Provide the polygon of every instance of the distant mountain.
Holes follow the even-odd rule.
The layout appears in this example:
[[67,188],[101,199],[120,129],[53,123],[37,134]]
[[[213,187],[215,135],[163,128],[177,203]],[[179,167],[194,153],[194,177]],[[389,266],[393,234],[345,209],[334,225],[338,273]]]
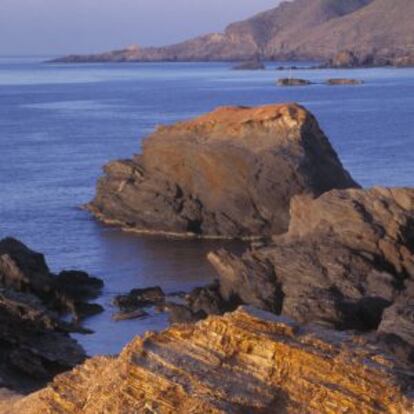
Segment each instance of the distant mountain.
[[99,54],[87,55],[73,55],[58,59],[59,62],[152,61],[231,61],[252,59],[273,60],[299,60],[303,59],[322,60],[332,59],[340,52],[340,64],[346,55],[353,65],[364,64],[414,64],[414,0],[295,0],[291,2],[283,2],[277,7],[246,20],[229,25],[223,33],[215,33],[202,36],[172,46],[142,48],[138,46],[132,46],[126,49]]

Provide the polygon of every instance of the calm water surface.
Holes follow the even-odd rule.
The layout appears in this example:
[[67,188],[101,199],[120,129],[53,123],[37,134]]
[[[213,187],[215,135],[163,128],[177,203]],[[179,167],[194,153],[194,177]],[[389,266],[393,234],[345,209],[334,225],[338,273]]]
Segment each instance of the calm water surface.
[[101,167],[109,160],[128,157],[139,150],[141,141],[157,124],[170,123],[208,111],[219,105],[254,105],[279,102],[296,101],[311,109],[319,120],[346,167],[362,185],[414,186],[414,69],[302,70],[293,72],[294,76],[321,82],[330,77],[350,77],[365,80],[365,85],[329,87],[321,84],[306,87],[282,88],[275,86],[275,80],[290,74],[272,70],[277,64],[271,64],[268,71],[248,72],[231,71],[228,64],[124,64],[44,65],[41,58],[0,58],[0,237],[11,235],[24,241],[31,247],[45,253],[50,266],[55,272],[65,268],[83,269],[104,279],[106,284],[104,294],[99,300],[107,309],[105,313],[88,320],[86,325],[95,330],[95,335],[78,337],[90,354],[118,352],[132,337],[145,331],[167,326],[165,315],[154,315],[144,320],[115,323],[111,321],[113,296],[132,288],[160,285],[168,292],[188,290],[215,277],[205,258],[206,252],[226,244],[208,241],[176,241],[136,236],[100,225],[78,207],[93,198],[96,179],[101,173]]

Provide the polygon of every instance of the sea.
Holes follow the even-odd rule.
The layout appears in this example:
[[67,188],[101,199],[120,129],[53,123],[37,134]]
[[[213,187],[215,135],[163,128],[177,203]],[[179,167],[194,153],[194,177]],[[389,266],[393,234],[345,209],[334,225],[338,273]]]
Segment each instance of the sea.
[[[205,258],[208,252],[222,247],[237,248],[233,242],[192,240],[178,240],[136,235],[100,224],[80,207],[94,197],[96,181],[102,173],[102,166],[110,160],[126,158],[140,151],[141,142],[156,126],[190,118],[224,105],[257,105],[297,101],[313,112],[346,167],[362,186],[414,186],[414,68],[381,68],[345,70],[309,69],[310,62],[268,62],[266,71],[233,71],[231,63],[134,63],[112,64],[57,64],[45,63],[50,57],[0,57],[0,238],[12,236],[21,240],[31,248],[45,254],[49,267],[56,273],[64,269],[80,269],[103,279],[105,283],[103,294],[97,301],[105,307],[105,312],[87,320],[84,325],[93,330],[93,335],[75,335],[89,355],[118,353],[133,337],[149,330],[158,330],[168,326],[167,315],[151,313],[147,318],[114,323],[112,316],[116,310],[112,304],[114,296],[136,288],[160,286],[168,293],[186,291],[214,280],[215,274]],[[280,87],[276,85],[277,78],[290,77],[309,79],[314,85],[300,87]],[[328,86],[323,83],[328,79],[345,77],[362,80],[364,84],[355,86]],[[279,66],[292,64],[303,67],[297,70],[274,70]]]

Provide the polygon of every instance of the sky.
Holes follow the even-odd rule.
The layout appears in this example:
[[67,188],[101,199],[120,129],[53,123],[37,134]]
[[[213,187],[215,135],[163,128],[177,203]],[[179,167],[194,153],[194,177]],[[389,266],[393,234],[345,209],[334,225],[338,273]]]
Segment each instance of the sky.
[[256,13],[276,6],[281,0],[0,0],[0,55],[57,55],[71,53],[87,53],[122,48],[132,44],[139,44],[143,46],[171,44],[201,34],[223,30],[228,23],[249,17]]

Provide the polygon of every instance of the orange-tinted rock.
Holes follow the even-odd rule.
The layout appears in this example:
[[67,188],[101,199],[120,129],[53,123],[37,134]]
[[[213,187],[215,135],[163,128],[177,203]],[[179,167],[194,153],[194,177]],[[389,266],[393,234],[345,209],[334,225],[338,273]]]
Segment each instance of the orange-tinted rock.
[[409,414],[413,412],[412,379],[408,371],[376,346],[361,338],[316,327],[301,327],[289,320],[249,308],[242,308],[235,312],[221,317],[212,317],[195,325],[177,325],[161,333],[150,333],[131,342],[117,358],[93,358],[69,373],[61,375],[47,388],[22,400],[10,397],[8,408],[0,413],[17,414],[123,414],[144,413],[173,414],[177,413],[212,414],[244,413],[329,414]]
[[293,104],[252,107],[224,107],[195,119],[170,126],[159,127],[143,144],[143,153],[130,160],[112,162],[105,167],[105,175],[99,182],[96,197],[90,205],[90,210],[105,222],[114,223],[135,231],[212,237],[247,238],[282,233],[288,229],[290,199],[297,194],[318,195],[333,188],[349,188],[357,185],[344,169],[313,115],[301,106]]

